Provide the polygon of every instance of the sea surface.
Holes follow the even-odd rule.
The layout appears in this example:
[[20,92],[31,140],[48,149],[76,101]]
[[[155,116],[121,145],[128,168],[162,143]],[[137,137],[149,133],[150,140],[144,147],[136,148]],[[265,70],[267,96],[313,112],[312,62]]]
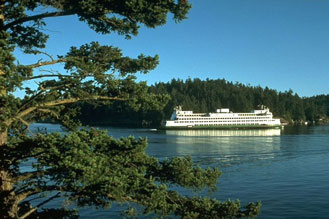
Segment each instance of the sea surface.
[[[148,154],[161,159],[176,156],[190,155],[195,163],[203,167],[217,167],[222,171],[222,175],[219,179],[217,192],[209,193],[204,191],[194,194],[198,196],[206,195],[222,201],[239,199],[242,205],[252,202],[261,201],[262,205],[260,218],[329,218],[329,125],[305,126],[291,127],[287,126],[283,129],[263,130],[199,130],[159,131],[151,129],[138,129],[100,128],[108,130],[109,134],[115,137],[139,136],[148,138],[149,145],[147,149]],[[79,210],[81,218],[122,218],[120,212],[125,206],[114,205],[112,209],[98,210],[90,207]],[[49,131],[61,131],[60,126],[47,124],[34,124],[30,127],[35,131],[45,128]],[[184,190],[180,190],[184,194],[192,194]],[[54,202],[48,205],[57,205],[61,203]]]

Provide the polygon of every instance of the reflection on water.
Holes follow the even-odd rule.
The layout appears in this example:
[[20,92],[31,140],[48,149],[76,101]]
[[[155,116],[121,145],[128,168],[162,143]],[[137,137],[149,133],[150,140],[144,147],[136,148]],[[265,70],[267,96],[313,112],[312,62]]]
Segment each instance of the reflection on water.
[[167,130],[165,131],[166,135],[187,136],[279,136],[281,133],[281,129],[253,129],[249,130]]
[[[191,155],[196,163],[207,166],[208,165],[215,165],[220,166],[233,165],[245,163],[257,162],[260,160],[273,160],[281,150],[281,129],[259,129],[241,130],[166,130],[165,135],[171,139],[171,144],[175,146],[170,148],[169,144],[165,145],[172,151],[176,151],[176,155],[182,156],[187,155]],[[164,150],[161,154],[165,154]]]
[[235,137],[227,136],[220,136],[194,137],[176,136],[175,148],[176,154],[181,156],[190,155],[201,164],[207,164],[211,159],[211,163],[218,165],[224,162],[253,162],[260,159],[270,159],[274,158],[276,153],[280,152],[280,137],[264,136],[248,136],[250,137],[240,136]]
[[[273,160],[281,150],[281,129],[256,129],[254,130],[167,130],[165,134],[167,141],[161,149],[161,154],[157,154],[156,156],[165,156],[170,151],[175,151],[175,155],[182,156],[188,155],[192,156],[195,162],[202,166],[215,166],[219,167],[228,166],[245,163],[250,163],[257,162],[261,160]],[[153,144],[149,146],[152,148]]]

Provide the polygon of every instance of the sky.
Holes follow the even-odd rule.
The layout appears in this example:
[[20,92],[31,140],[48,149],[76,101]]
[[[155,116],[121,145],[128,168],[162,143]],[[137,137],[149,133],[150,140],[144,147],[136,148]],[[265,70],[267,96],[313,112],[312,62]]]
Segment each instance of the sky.
[[[85,23],[79,22],[77,18],[72,16],[52,19],[47,19],[46,32],[51,35],[45,51],[54,55],[64,55],[71,46],[77,46],[94,41],[98,41],[102,44],[115,46],[121,48],[124,55],[134,57],[142,53],[146,55],[160,55],[160,63],[157,68],[146,75],[137,75],[139,80],[146,80],[149,85],[159,82],[167,82],[174,78],[185,79],[189,78],[212,79],[223,79],[248,85],[266,87],[284,92],[291,89],[300,96],[305,97],[329,93],[329,0],[190,0],[193,6],[187,19],[179,23],[175,23],[172,19],[168,19],[167,24],[153,29],[142,27],[139,31],[139,35],[129,40],[116,34],[106,35],[100,35],[89,29]],[[18,51],[17,54],[22,64],[30,64],[34,60],[23,56]]]

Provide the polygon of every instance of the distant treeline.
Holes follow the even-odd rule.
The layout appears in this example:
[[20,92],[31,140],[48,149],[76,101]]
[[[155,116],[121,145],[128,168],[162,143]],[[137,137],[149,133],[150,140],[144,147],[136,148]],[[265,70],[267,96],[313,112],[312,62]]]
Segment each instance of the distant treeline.
[[82,114],[81,119],[84,124],[132,127],[158,127],[163,120],[169,119],[174,107],[178,105],[182,106],[184,110],[192,110],[195,112],[213,112],[219,108],[229,108],[234,112],[248,112],[253,109],[255,109],[260,105],[264,105],[270,108],[274,115],[290,123],[297,123],[326,121],[329,116],[329,95],[321,95],[310,97],[300,97],[291,90],[283,92],[279,92],[267,87],[253,86],[229,82],[223,79],[214,80],[210,79],[203,80],[197,79],[178,80],[174,79],[166,83],[158,83],[149,87],[149,92],[156,94],[167,94],[171,98],[163,99],[167,103],[162,103],[164,107],[162,110],[146,110],[140,109],[136,111],[124,102],[119,102],[106,106],[100,106],[96,108],[85,103],[82,107]]

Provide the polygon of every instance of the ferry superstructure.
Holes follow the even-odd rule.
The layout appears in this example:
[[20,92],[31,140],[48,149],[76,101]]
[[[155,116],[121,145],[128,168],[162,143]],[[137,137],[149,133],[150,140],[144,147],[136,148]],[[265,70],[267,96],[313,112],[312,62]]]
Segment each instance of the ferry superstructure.
[[235,113],[231,112],[228,108],[217,109],[215,113],[193,113],[193,111],[183,111],[181,106],[175,107],[175,108],[170,120],[165,121],[162,125],[162,128],[167,129],[213,129],[248,128],[277,128],[282,126],[280,120],[273,118],[273,115],[267,107],[261,106],[261,110],[253,110],[248,113]]

